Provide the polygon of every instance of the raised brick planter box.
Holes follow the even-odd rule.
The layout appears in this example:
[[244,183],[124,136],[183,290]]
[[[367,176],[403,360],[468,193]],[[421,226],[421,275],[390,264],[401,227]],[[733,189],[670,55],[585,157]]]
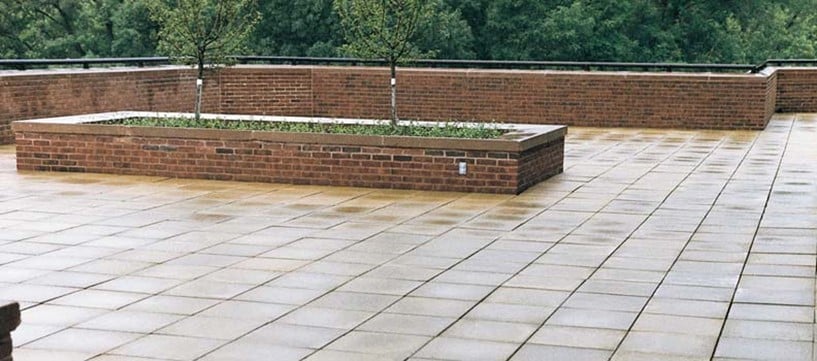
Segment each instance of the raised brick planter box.
[[19,303],[10,303],[4,304],[0,303],[0,361],[12,361],[12,346],[11,332],[15,330],[19,325],[21,320]]
[[[17,168],[24,171],[66,171],[281,183],[516,194],[541,181],[562,172],[566,126],[532,125],[501,125],[511,131],[496,139],[487,140],[270,132],[200,129],[142,127],[90,124],[97,121],[145,116],[166,116],[179,114],[159,113],[120,112],[80,116],[30,120],[13,123],[17,149]],[[234,119],[280,121],[306,121],[308,119],[252,116],[228,116]],[[465,174],[460,174],[461,162],[466,164]]]

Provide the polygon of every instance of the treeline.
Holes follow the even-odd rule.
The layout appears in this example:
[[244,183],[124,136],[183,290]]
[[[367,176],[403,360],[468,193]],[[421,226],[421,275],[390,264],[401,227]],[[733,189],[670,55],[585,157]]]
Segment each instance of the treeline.
[[[817,58],[817,0],[456,0],[429,0],[433,15],[423,19],[414,43],[431,57],[443,59],[544,60],[716,63],[756,63],[769,58]],[[157,55],[157,25],[151,19],[143,0],[0,0],[0,58],[17,58],[127,57]],[[259,0],[261,19],[245,47],[246,55],[315,56],[342,56],[343,34],[331,0]]]

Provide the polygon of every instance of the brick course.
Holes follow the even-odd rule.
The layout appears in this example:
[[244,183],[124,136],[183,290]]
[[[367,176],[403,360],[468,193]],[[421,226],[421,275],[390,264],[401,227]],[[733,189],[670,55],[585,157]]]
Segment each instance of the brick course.
[[[536,71],[445,69],[401,69],[398,79],[399,112],[403,118],[442,121],[485,121],[582,126],[731,129],[763,129],[774,111],[816,111],[817,105],[817,69],[782,69],[766,74],[655,73]],[[0,72],[0,143],[13,142],[9,123],[14,120],[126,110],[165,111],[192,111],[195,73],[190,68],[165,67],[161,68]],[[329,117],[386,118],[389,112],[388,73],[386,69],[357,67],[269,66],[241,66],[225,69],[209,77],[205,85],[204,111],[220,113]]]

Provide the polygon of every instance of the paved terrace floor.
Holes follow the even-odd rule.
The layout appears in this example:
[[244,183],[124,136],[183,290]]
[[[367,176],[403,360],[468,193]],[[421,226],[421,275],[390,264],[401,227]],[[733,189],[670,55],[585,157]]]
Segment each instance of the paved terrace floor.
[[814,360],[815,349],[815,264],[817,260],[817,115],[778,115],[764,132],[730,132],[571,128],[567,143],[566,172],[516,197],[506,196],[258,184],[81,174],[18,174],[11,147],[0,148],[0,297],[23,302],[23,325],[15,333],[15,360],[128,360],[550,360],[723,360],[756,359]]

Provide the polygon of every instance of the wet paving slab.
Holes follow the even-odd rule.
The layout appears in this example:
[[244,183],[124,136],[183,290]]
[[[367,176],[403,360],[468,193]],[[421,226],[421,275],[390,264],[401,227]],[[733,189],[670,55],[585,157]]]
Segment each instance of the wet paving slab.
[[20,301],[23,323],[13,334],[15,360],[740,360],[814,360],[817,237],[817,114],[780,114],[761,132],[591,128],[570,128],[566,141],[565,172],[516,196],[245,183],[89,174],[16,172],[13,146],[0,146],[0,300]]

